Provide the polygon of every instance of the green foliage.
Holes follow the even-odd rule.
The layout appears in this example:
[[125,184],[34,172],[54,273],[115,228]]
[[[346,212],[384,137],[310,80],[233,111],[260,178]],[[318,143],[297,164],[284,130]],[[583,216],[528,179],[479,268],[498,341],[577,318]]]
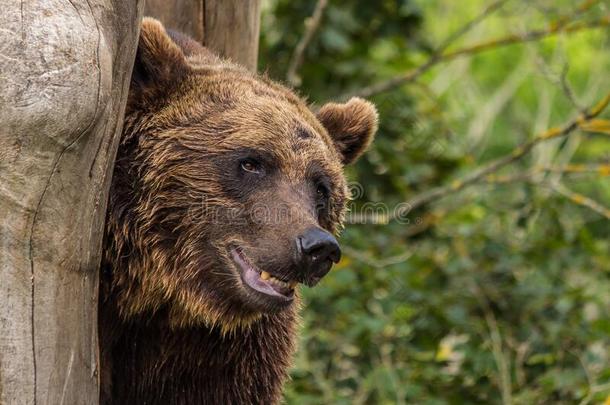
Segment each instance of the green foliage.
[[[602,170],[580,173],[545,172],[539,168],[560,168],[569,163],[606,167],[610,162],[610,136],[577,131],[567,138],[542,143],[531,153],[495,175],[508,177],[535,171],[528,181],[482,182],[410,213],[406,221],[383,224],[348,224],[342,238],[345,259],[316,288],[303,291],[305,303],[301,344],[286,394],[286,402],[297,404],[461,404],[484,403],[547,404],[599,403],[610,398],[610,222],[603,216],[555,192],[551,185],[557,181],[610,209],[610,172]],[[539,131],[567,122],[584,106],[591,105],[610,91],[610,55],[607,30],[594,29],[495,49],[437,65],[417,81],[372,97],[380,109],[381,127],[371,152],[348,172],[363,188],[351,210],[359,213],[367,202],[381,202],[391,209],[412,196],[440,185],[448,184],[489,161],[506,154]],[[317,104],[404,72],[425,62],[437,44],[483,10],[489,1],[330,1],[320,27],[306,51],[300,91]],[[545,28],[565,15],[582,22],[610,13],[603,0],[577,15],[575,1],[510,1],[450,46],[450,50],[506,35]],[[316,2],[274,0],[264,9],[261,45],[261,66],[272,78],[283,79],[294,47],[305,31],[303,22],[312,12]],[[561,82],[570,86],[577,105],[568,97]]]

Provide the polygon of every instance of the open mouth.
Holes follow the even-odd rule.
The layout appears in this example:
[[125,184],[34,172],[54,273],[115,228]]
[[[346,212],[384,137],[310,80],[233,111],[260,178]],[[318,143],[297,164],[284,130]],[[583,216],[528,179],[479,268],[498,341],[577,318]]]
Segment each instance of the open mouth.
[[241,248],[237,247],[232,247],[230,252],[234,262],[240,270],[242,280],[248,286],[258,292],[285,301],[291,301],[294,297],[294,289],[298,283],[298,281],[282,280],[268,272],[260,270],[249,261]]

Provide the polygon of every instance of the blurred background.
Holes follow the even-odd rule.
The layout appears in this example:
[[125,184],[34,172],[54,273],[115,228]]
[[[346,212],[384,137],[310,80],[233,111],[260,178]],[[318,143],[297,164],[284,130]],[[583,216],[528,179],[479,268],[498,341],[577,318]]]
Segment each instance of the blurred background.
[[271,0],[264,3],[259,71],[294,86],[314,104],[361,94],[378,104],[381,128],[369,153],[348,171],[354,199],[342,239],[344,258],[317,288],[303,291],[305,304],[300,345],[284,399],[292,404],[610,404],[610,109],[603,111],[610,91],[610,1],[524,0],[493,1],[409,0],[349,0],[311,1]]

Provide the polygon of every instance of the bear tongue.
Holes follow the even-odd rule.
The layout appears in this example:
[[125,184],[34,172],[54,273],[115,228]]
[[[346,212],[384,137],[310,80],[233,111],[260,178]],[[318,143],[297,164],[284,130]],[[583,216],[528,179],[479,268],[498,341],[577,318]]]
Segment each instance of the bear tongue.
[[255,290],[268,295],[279,297],[286,299],[292,299],[293,289],[273,283],[269,280],[264,280],[260,277],[260,273],[251,267],[248,266],[242,274],[242,277],[246,284]]
[[292,300],[294,292],[292,288],[286,286],[267,272],[259,272],[255,267],[251,265],[249,261],[245,256],[243,252],[237,249],[232,249],[231,253],[236,264],[240,267],[242,280],[251,288],[261,293],[287,300]]

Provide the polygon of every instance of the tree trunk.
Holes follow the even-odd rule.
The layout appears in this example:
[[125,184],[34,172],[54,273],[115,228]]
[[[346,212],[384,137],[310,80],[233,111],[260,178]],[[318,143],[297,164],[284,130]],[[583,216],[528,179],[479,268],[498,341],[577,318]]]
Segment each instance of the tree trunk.
[[157,18],[167,27],[186,33],[218,54],[255,71],[257,62],[260,24],[260,0],[148,0],[146,5],[145,14]]
[[99,262],[108,188],[121,127],[143,5],[142,1],[106,0],[0,0],[0,207],[0,404],[94,404],[98,403],[97,292]]

